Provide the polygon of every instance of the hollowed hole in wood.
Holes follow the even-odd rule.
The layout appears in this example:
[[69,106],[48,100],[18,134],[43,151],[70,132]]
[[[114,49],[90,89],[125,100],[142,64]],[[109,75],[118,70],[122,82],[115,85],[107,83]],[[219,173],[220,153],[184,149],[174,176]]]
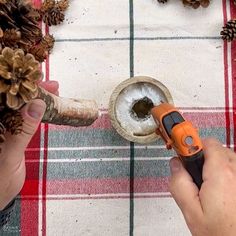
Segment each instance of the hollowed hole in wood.
[[132,107],[131,112],[132,116],[136,119],[141,120],[148,119],[151,115],[151,109],[152,109],[154,105],[152,101],[152,100],[147,97],[142,97],[144,98],[135,101]]

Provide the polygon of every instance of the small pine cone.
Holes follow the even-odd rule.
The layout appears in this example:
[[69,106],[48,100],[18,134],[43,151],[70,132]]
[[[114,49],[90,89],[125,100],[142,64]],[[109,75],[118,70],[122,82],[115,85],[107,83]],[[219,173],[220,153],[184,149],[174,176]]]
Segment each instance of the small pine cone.
[[51,52],[54,46],[55,40],[53,36],[49,34],[45,35],[41,41],[41,45],[42,45],[47,49],[49,53]]
[[201,6],[205,8],[209,6],[210,2],[210,0],[182,0],[182,1],[185,6],[189,6],[195,9],[199,8]]
[[[21,39],[21,35],[20,31],[13,29],[7,29],[7,31],[6,29],[4,33],[3,31],[3,35],[0,31],[0,42],[2,45],[2,47],[7,47],[16,48],[18,47],[18,43],[19,43]],[[2,38],[1,36],[2,34]]]
[[229,41],[229,42],[235,39],[236,39],[236,19],[228,21],[221,32],[222,39],[225,40]]
[[6,129],[2,122],[0,122],[0,143],[3,143],[5,141],[5,137]]
[[[56,4],[57,7],[58,5],[58,8],[62,11],[66,11],[68,9],[69,5],[69,0],[60,0],[62,1],[58,1]],[[164,1],[168,1],[166,0],[161,0]]]
[[200,0],[200,4],[203,8],[207,8],[210,4],[210,0]]
[[32,54],[25,54],[23,50],[19,49],[14,50],[9,48],[5,47],[2,51],[0,55],[0,93],[5,96],[5,105],[10,108],[16,110],[23,106],[26,103],[37,97],[38,93],[38,87],[37,82],[41,79],[42,75],[40,68],[40,63],[36,60]]
[[29,53],[33,54],[34,56],[37,61],[42,62],[46,59],[48,55],[51,51],[54,45],[55,40],[53,36],[49,35],[45,35],[42,40],[36,45],[29,50]]
[[189,6],[195,9],[198,9],[196,8],[200,7],[200,2],[197,0],[182,0],[182,1],[184,5],[185,6]]
[[55,25],[59,25],[60,23],[64,21],[65,16],[63,12],[57,7],[55,7],[51,9],[44,13],[43,18],[44,23],[48,25],[49,26]]
[[64,21],[65,16],[64,13],[66,9],[67,9],[69,5],[69,1],[67,0],[56,1],[54,0],[45,0],[41,8],[41,12],[42,18],[45,24],[46,24],[49,26],[53,25],[57,25]]
[[44,62],[44,59],[45,61],[48,55],[48,51],[46,50],[44,49],[46,48],[41,47],[41,45],[39,44],[37,45],[36,45],[29,50],[29,54],[30,52],[33,56],[34,54],[35,59],[40,62]]
[[21,133],[22,131],[23,119],[20,112],[15,110],[7,109],[3,111],[4,115],[2,116],[1,121],[8,132],[9,132],[13,135],[16,135]]

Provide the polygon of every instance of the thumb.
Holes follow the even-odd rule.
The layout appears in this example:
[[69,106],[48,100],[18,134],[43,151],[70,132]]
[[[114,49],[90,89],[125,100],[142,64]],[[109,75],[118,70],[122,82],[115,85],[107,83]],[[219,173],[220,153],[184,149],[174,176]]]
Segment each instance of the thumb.
[[203,213],[199,197],[199,191],[197,187],[194,183],[191,177],[187,171],[185,169],[182,164],[182,163],[179,158],[176,157],[171,159],[170,164],[171,174],[169,186],[169,189],[172,195],[183,214],[188,225],[193,224],[195,224],[198,220],[198,222],[202,219]]
[[46,108],[46,104],[41,100],[37,99],[33,100],[24,106],[21,110],[21,114],[23,119],[23,123],[22,132],[18,135],[10,135],[6,137],[6,142],[5,146],[6,148],[4,154],[7,156],[12,156],[11,154],[20,154],[24,153],[25,150],[27,146],[32,138],[38,127],[44,114]]

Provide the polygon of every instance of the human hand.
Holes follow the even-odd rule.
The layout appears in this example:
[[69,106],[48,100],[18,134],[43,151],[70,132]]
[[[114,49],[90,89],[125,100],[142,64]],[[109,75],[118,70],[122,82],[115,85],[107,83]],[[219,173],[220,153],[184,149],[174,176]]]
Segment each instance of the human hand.
[[228,148],[224,148],[221,143],[214,139],[206,139],[203,143],[204,149],[205,161],[203,169],[203,182],[200,191],[194,183],[191,177],[180,162],[178,158],[174,158],[170,161],[171,173],[169,188],[172,195],[182,212],[186,222],[193,236],[230,236],[236,234],[236,154]]
[[[42,100],[37,99],[32,101],[27,104],[21,109],[21,113],[24,121],[22,133],[18,135],[12,135],[9,133],[5,134],[6,140],[1,146],[0,161],[0,210],[4,209],[11,200],[13,200],[22,188],[25,180],[26,171],[25,166],[25,156],[24,152],[31,139],[35,133],[40,123],[45,111],[46,105]],[[54,81],[50,81],[48,82],[41,82],[40,86],[52,93],[58,94],[58,83]]]

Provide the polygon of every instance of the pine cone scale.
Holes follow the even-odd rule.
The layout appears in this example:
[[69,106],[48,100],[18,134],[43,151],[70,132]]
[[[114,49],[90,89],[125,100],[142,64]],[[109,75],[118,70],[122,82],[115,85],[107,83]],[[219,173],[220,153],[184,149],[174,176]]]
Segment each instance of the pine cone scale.
[[17,83],[12,83],[12,85],[10,87],[9,93],[14,96],[16,96],[19,90],[19,84]]
[[10,85],[5,84],[1,79],[0,81],[0,93],[5,93],[9,90],[10,86]]
[[17,100],[17,97],[9,93],[8,92],[6,97],[7,99],[7,103],[8,107],[12,108],[13,109],[19,109],[23,104],[20,103],[19,100],[18,98]]
[[22,98],[25,104],[26,103],[27,103],[33,99],[37,97],[38,93],[37,91],[39,90],[36,90],[36,93],[32,92],[24,87],[25,86],[20,86],[19,93]]
[[4,58],[1,54],[0,57],[0,66],[1,64],[0,70],[8,70],[9,66],[9,64]]
[[28,81],[32,81],[35,82],[39,81],[42,77],[42,75],[41,71],[34,71],[32,72],[27,76],[26,77]]
[[6,80],[10,80],[12,76],[12,74],[11,73],[4,70],[0,70],[0,76],[2,77]]
[[25,81],[23,81],[22,84],[25,88],[32,92],[37,91],[38,87],[37,85],[27,80]]

